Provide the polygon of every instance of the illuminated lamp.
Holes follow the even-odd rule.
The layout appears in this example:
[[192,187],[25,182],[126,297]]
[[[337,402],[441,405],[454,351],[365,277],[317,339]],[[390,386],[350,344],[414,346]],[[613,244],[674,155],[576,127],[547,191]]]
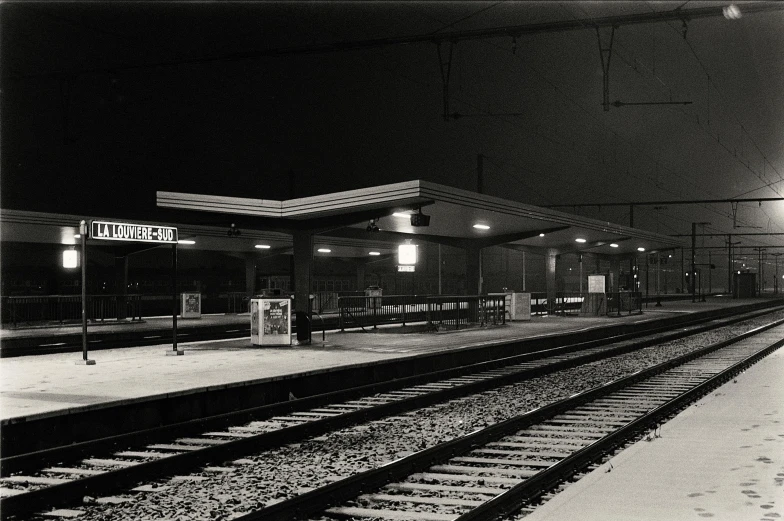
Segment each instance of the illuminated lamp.
[[614,248],[618,248],[620,246],[616,243],[612,243],[611,242],[610,247]]
[[77,250],[63,250],[62,267],[70,269],[79,267],[79,258]]
[[410,218],[411,214],[407,214],[398,212],[396,212],[392,214],[394,217],[402,218],[406,218],[406,219]]
[[645,248],[643,247],[639,247],[638,246],[637,251],[644,252],[645,250]]
[[540,237],[544,237],[545,235],[544,233],[540,233],[539,236]]
[[412,244],[401,244],[398,248],[398,263],[401,265],[412,265],[416,264],[417,260],[417,246]]
[[586,239],[582,238],[579,238],[575,239],[576,242],[581,243],[585,243],[586,241]]
[[325,248],[319,248],[317,251],[321,253],[331,253],[331,249]]
[[490,228],[490,226],[483,224],[475,224],[474,223],[473,228],[483,230],[489,230]]
[[270,245],[262,244],[259,244],[255,245],[255,248],[260,249],[270,249],[271,247]]
[[195,241],[193,240],[177,240],[178,244],[182,244],[191,245],[195,244]]
[[371,256],[377,256],[381,255],[380,252],[376,251],[370,251],[368,254]]

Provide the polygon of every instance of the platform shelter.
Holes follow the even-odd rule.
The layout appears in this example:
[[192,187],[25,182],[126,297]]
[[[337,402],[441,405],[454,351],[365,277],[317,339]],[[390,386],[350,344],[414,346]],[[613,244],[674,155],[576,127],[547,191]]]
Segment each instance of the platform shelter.
[[543,254],[546,264],[546,283],[548,299],[556,299],[555,273],[558,256],[567,253],[590,253],[596,257],[609,259],[611,267],[607,292],[617,291],[620,262],[645,252],[649,253],[682,247],[683,243],[674,238],[609,222],[592,219],[420,180],[410,181],[282,201],[161,191],[157,192],[157,207],[175,210],[179,213],[196,212],[219,214],[242,223],[243,228],[266,230],[291,236],[293,247],[295,290],[295,312],[307,315],[315,242],[328,240],[361,240],[386,242],[392,247],[399,243],[423,241],[462,248],[466,253],[465,273],[467,294],[480,294],[482,290],[481,252],[483,248],[497,246]]

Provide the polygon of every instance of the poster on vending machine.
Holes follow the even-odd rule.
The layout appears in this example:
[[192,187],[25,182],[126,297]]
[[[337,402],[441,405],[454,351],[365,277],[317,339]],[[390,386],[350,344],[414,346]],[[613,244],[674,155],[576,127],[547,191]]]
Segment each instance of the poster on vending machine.
[[289,335],[289,300],[265,300],[263,303],[263,335]]

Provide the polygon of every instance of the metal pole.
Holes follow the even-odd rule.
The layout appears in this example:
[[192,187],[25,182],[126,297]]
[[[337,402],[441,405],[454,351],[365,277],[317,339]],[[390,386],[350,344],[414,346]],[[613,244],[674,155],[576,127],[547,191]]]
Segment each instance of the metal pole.
[[441,244],[438,244],[438,294],[442,296],[442,259]]
[[709,283],[708,294],[710,295],[712,292],[712,270],[711,257],[711,253],[709,250],[708,255],[709,259],[708,260],[709,279]]
[[86,253],[86,246],[88,234],[88,229],[86,221],[82,220],[80,224],[81,256],[81,289],[82,311],[82,343],[83,359],[76,364],[83,365],[95,365],[95,360],[88,359],[87,340],[87,317],[86,276],[86,268],[87,264]]
[[172,350],[166,354],[179,355],[183,355],[185,352],[177,347],[177,328],[178,304],[177,273],[177,243],[175,242],[172,246],[172,316],[173,320],[172,335]]
[[696,223],[692,223],[692,238],[691,265],[691,269],[690,278],[692,298],[692,302],[696,302],[696,283],[695,255],[696,239]]
[[526,257],[525,252],[522,252],[522,291],[525,292],[526,290]]
[[728,256],[728,271],[727,290],[728,294],[732,292],[732,273],[733,269],[732,260],[732,234],[728,234],[728,242],[727,246]]

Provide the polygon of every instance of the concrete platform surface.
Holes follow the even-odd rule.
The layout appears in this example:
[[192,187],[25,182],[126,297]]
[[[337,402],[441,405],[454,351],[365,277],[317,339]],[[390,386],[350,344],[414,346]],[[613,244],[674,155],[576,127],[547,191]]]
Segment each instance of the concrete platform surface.
[[395,327],[386,328],[384,333],[340,332],[328,331],[324,343],[320,332],[313,333],[313,345],[285,347],[252,347],[248,338],[219,341],[187,342],[182,339],[177,345],[186,352],[184,356],[166,356],[172,344],[100,350],[89,352],[89,358],[96,361],[96,365],[75,365],[82,353],[63,353],[0,359],[0,421],[34,418],[127,401],[262,380],[281,379],[291,375],[324,371],[331,368],[370,364],[382,360],[411,357],[443,350],[452,350],[544,335],[558,335],[567,332],[618,324],[625,321],[634,322],[655,320],[673,313],[689,313],[730,306],[750,304],[756,300],[717,299],[703,303],[671,302],[660,308],[650,307],[641,315],[614,317],[535,317],[530,321],[509,323],[504,326],[434,333],[395,333]]
[[524,519],[528,521],[578,520],[583,521],[682,521],[708,519],[715,521],[771,521],[784,518],[784,377],[784,349],[779,349],[737,377],[736,383],[727,383],[690,407],[662,426],[660,438],[635,443],[611,459],[612,471],[606,463],[564,490]]

